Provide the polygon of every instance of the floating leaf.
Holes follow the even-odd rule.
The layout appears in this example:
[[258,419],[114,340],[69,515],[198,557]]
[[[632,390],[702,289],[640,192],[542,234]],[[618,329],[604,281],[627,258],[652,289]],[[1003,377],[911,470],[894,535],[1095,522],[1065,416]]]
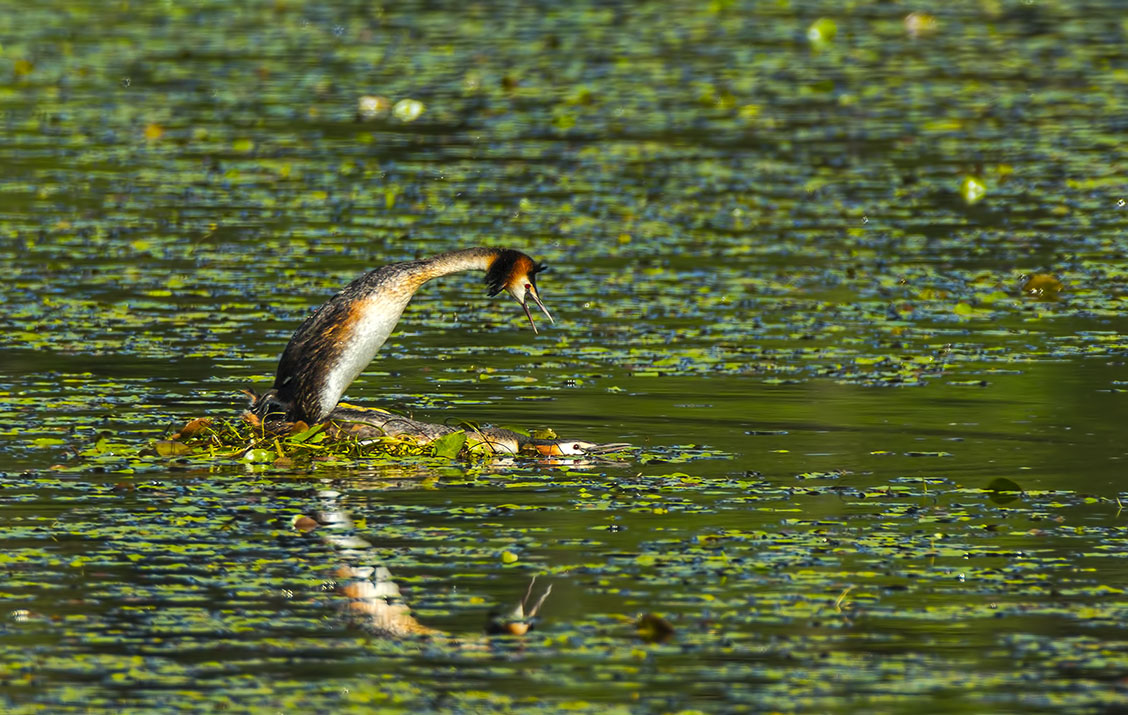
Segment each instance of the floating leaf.
[[[311,427],[307,427],[296,432],[290,435],[288,441],[300,444],[305,443],[322,441],[326,435],[324,424],[318,424]],[[305,422],[298,422],[293,426],[305,425]]]
[[968,205],[976,203],[983,199],[987,191],[986,185],[980,177],[968,175],[963,177],[958,191]]
[[392,110],[393,115],[402,122],[413,122],[421,116],[424,110],[424,106],[422,102],[414,99],[402,99],[395,104]]
[[795,475],[795,478],[803,480],[816,479],[837,479],[844,475],[847,472],[834,471],[836,472],[807,472]]
[[989,493],[989,498],[994,502],[998,504],[1006,504],[1017,500],[1023,491],[1022,487],[1018,484],[1010,479],[1000,477],[994,479],[988,484],[986,488]]
[[180,430],[171,436],[171,440],[189,439],[197,436],[211,425],[213,419],[205,417],[194,419],[185,424]]
[[908,14],[904,19],[904,26],[906,31],[911,37],[916,38],[928,35],[933,34],[938,30],[939,24],[934,16],[928,13],[916,11]]
[[275,450],[257,448],[248,450],[243,455],[243,461],[251,463],[272,463],[277,457]]
[[292,520],[292,527],[298,531],[309,532],[319,527],[320,525],[318,521],[306,515],[295,515]]
[[367,120],[379,119],[387,115],[391,106],[391,102],[386,97],[374,95],[365,95],[358,98],[357,110],[357,114],[360,119]]
[[1063,283],[1052,274],[1040,273],[1029,276],[1024,282],[1022,288],[1023,295],[1041,300],[1050,301],[1057,300],[1063,289]]
[[431,443],[435,457],[456,458],[466,442],[467,436],[464,431],[458,431],[449,433],[436,439]]
[[653,613],[647,613],[640,615],[636,622],[636,626],[638,635],[642,640],[649,642],[664,642],[670,639],[675,633],[675,628],[665,619]]
[[290,435],[294,435],[302,433],[309,429],[309,425],[303,420],[298,420],[290,425],[289,431]]
[[828,44],[833,41],[837,34],[837,24],[831,19],[823,17],[818,19],[813,23],[809,27],[806,34],[809,41],[816,47]]
[[188,445],[182,442],[173,440],[162,440],[154,443],[153,448],[157,454],[162,457],[175,457],[185,455],[192,452],[192,448]]

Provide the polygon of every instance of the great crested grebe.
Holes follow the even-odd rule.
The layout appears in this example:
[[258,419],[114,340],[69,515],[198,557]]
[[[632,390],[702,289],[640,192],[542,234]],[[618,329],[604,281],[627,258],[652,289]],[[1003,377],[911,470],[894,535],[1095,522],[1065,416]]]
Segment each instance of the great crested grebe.
[[[477,247],[449,252],[425,259],[383,266],[355,280],[312,313],[295,332],[281,355],[273,387],[255,400],[252,410],[260,419],[313,424],[330,420],[345,424],[345,430],[359,436],[408,435],[430,441],[457,428],[407,419],[384,411],[337,404],[347,388],[368,365],[394,329],[411,298],[424,283],[437,277],[468,270],[483,270],[490,297],[506,290],[523,308],[535,334],[537,330],[529,304],[531,299],[551,322],[555,322],[537,292],[535,277],[546,268],[518,250]],[[524,448],[543,454],[577,454],[613,446],[568,440],[535,440],[507,430],[483,428],[477,434],[499,451],[516,452]]]

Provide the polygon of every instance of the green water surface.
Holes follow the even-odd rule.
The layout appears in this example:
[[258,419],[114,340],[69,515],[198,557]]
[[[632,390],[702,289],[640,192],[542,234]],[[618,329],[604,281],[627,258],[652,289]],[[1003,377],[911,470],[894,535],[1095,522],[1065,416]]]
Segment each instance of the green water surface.
[[[1128,702],[1128,541],[1125,480],[1128,356],[1128,18],[1121,3],[987,0],[920,7],[896,2],[453,2],[44,0],[0,3],[0,710],[15,712],[395,712],[1116,712]],[[516,247],[551,265],[538,284],[557,321],[535,336],[512,300],[487,298],[479,276],[453,276],[425,286],[349,401],[405,409],[420,419],[550,428],[569,438],[637,445],[620,461],[368,460],[298,469],[154,456],[144,449],[195,416],[237,416],[243,388],[266,389],[283,345],[307,312],[364,270],[474,244]],[[442,637],[386,638],[345,615],[332,575],[339,564],[389,567],[414,615]],[[484,637],[489,610],[519,602],[533,576],[553,590],[529,636]],[[295,531],[294,516],[347,513],[352,525]],[[1032,295],[1022,289],[1031,274],[1053,274],[1062,291]],[[667,640],[635,625],[640,614],[659,615],[674,628]],[[353,550],[325,534],[365,540]]]

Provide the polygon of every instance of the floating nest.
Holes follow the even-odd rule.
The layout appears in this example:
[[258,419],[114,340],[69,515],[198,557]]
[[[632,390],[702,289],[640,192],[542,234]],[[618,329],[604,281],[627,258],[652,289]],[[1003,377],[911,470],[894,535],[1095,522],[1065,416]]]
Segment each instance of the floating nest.
[[[310,426],[304,422],[263,421],[251,412],[245,412],[238,418],[199,418],[189,421],[168,437],[153,443],[149,452],[162,457],[203,457],[215,460],[235,459],[247,463],[282,467],[374,457],[395,458],[436,458],[476,460],[520,454],[535,457],[567,456],[568,441],[558,439],[553,430],[525,431],[483,427],[466,421],[453,426],[418,422],[388,411],[346,405],[328,421]],[[625,445],[589,445],[594,448],[611,447],[600,451],[600,458],[605,459],[624,449]],[[576,442],[575,447],[589,443]]]

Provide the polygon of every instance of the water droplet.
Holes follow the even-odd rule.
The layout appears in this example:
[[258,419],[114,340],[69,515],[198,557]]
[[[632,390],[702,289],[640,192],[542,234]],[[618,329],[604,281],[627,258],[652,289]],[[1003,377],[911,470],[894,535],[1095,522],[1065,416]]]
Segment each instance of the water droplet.
[[862,219],[862,223],[865,224],[869,222],[868,216],[863,216]]
[[1122,198],[1118,200],[1117,205],[1117,206],[1123,208],[1126,204],[1126,200]]

